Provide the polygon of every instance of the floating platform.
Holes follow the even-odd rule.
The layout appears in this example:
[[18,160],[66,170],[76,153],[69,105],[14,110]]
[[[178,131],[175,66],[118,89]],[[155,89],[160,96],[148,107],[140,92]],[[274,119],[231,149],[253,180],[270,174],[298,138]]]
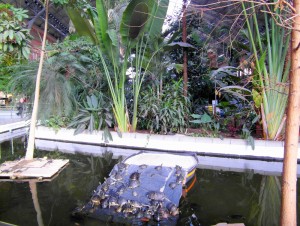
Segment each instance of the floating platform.
[[51,178],[58,174],[69,162],[69,160],[63,159],[54,159],[40,158],[36,158],[32,160],[26,160],[24,159],[12,161],[7,161],[0,165],[0,180],[12,180],[19,179],[17,180],[31,179],[35,179],[42,180]]
[[78,208],[73,212],[73,216],[90,217],[106,221],[135,225],[139,225],[143,222],[155,221],[160,223],[160,225],[176,225],[179,213],[179,202],[182,195],[183,187],[189,181],[193,178],[198,161],[196,154],[178,154],[162,153],[140,152],[129,157],[114,166],[107,179],[97,187],[87,204]]

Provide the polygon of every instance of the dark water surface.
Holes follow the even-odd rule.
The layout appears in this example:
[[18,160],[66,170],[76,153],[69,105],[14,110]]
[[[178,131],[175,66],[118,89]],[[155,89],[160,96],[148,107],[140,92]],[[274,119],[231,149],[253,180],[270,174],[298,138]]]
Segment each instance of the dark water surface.
[[[97,157],[81,155],[64,154],[57,152],[36,151],[37,156],[46,156],[69,159],[70,163],[59,175],[50,182],[8,182],[0,181],[0,220],[8,223],[27,226],[42,225],[66,226],[71,225],[124,225],[86,218],[82,220],[71,217],[71,213],[76,207],[81,206],[87,202],[93,191],[108,175],[112,168],[120,159],[111,153],[107,153],[102,157]],[[264,225],[269,226],[278,225],[278,221],[280,206],[280,178],[275,176],[268,176],[256,174],[250,170],[243,172],[233,172],[218,170],[196,169],[196,182],[192,189],[188,191],[186,198],[182,198],[180,204],[180,217],[177,225],[211,225],[222,222],[233,223],[245,223],[245,225]],[[0,162],[24,156],[25,150],[24,143],[20,139],[13,142],[7,141],[0,144]]]

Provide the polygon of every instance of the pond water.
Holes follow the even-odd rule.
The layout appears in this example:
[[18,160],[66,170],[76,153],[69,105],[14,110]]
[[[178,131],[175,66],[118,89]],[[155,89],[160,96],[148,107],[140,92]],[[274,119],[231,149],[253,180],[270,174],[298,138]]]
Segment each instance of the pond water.
[[[10,182],[0,181],[0,221],[18,225],[52,225],[56,226],[81,225],[91,226],[96,225],[124,225],[87,218],[83,219],[76,219],[71,216],[72,211],[77,207],[86,203],[94,190],[108,175],[114,165],[120,160],[120,156],[114,156],[112,152],[107,152],[101,157],[73,154],[67,154],[37,150],[35,155],[43,157],[47,156],[55,158],[68,158],[70,163],[59,175],[50,182]],[[223,171],[226,169],[212,170],[199,165],[196,171],[196,183],[188,192],[187,196],[180,201],[180,216],[177,225],[213,225],[220,222],[234,223],[241,222],[247,225],[278,225],[278,221],[280,206],[280,178],[276,176],[261,175],[250,169],[241,172]],[[13,141],[7,141],[0,144],[0,162],[24,156],[25,149],[23,139],[17,139]]]

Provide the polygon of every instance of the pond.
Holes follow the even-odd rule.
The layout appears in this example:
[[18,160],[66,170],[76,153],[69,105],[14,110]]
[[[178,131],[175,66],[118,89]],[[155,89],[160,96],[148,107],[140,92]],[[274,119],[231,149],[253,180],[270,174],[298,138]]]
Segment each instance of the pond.
[[[76,154],[64,154],[56,151],[52,152],[37,150],[35,155],[43,157],[47,156],[55,158],[68,158],[71,162],[62,172],[50,182],[0,182],[0,221],[18,225],[57,225],[123,225],[114,223],[96,220],[90,218],[78,219],[71,217],[72,211],[77,207],[81,206],[87,202],[95,188],[106,178],[114,165],[120,160],[120,156],[115,156],[112,152],[107,152],[101,157]],[[234,223],[241,222],[247,225],[278,225],[278,221],[280,206],[280,178],[276,176],[261,175],[250,169],[239,172],[226,171],[221,168],[217,170],[207,169],[200,164],[196,171],[196,183],[188,192],[187,196],[180,201],[180,216],[177,225],[212,225],[221,222]],[[25,148],[22,138],[12,141],[7,141],[0,144],[0,162],[24,156]]]

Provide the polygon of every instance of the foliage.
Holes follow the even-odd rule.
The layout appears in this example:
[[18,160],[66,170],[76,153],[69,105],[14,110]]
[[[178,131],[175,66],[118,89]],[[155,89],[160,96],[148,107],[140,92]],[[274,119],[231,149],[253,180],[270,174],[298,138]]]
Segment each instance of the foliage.
[[60,116],[55,115],[51,116],[47,119],[42,122],[45,126],[52,128],[57,132],[60,128],[66,128],[70,122],[70,118],[61,116]]
[[28,18],[27,12],[28,11],[20,8],[16,8],[9,4],[2,4],[1,2],[0,7],[0,90],[8,92],[7,84],[8,84],[11,78],[11,71],[10,67],[22,59],[28,59],[30,51],[28,42],[31,38],[28,29],[23,28],[23,23],[24,19]]
[[27,11],[23,9],[14,7],[8,4],[0,4],[0,49],[2,52],[12,54],[20,58],[24,57],[25,59],[29,59],[30,50],[28,45],[28,41],[31,37],[28,29],[22,27],[24,19],[28,18]]
[[263,176],[261,183],[258,200],[252,200],[250,212],[249,217],[249,224],[256,225],[279,225],[278,223],[280,220],[280,212],[281,190],[281,186],[280,179],[276,176]]
[[[68,13],[79,34],[89,36],[94,43],[97,44],[99,52],[109,86],[113,102],[113,109],[118,128],[121,131],[135,130],[136,124],[138,98],[144,74],[147,70],[142,63],[149,38],[152,38],[160,34],[162,23],[167,11],[168,0],[158,2],[154,1],[149,2],[144,0],[138,1],[131,1],[125,9],[122,15],[122,21],[119,28],[113,28],[109,27],[109,21],[105,5],[102,0],[96,0],[96,11],[91,7],[87,9],[87,16],[92,20],[92,26],[86,18],[76,16],[80,13],[71,7],[67,8]],[[138,65],[136,65],[137,76],[134,82],[134,110],[132,123],[130,123],[125,95],[125,87],[128,58],[133,50],[138,54]],[[137,21],[141,21],[141,17],[146,23],[139,26],[135,26]],[[113,64],[111,69],[107,64],[107,59]],[[146,38],[142,42],[140,39]],[[143,34],[147,32],[146,36]],[[87,25],[82,27],[83,24]]]
[[103,96],[98,96],[92,95],[86,97],[86,101],[83,102],[83,105],[81,105],[77,116],[74,117],[72,121],[69,125],[69,127],[76,127],[74,134],[78,134],[82,132],[87,128],[90,133],[96,130],[104,130],[104,134],[103,138],[107,141],[108,139],[112,139],[109,129],[112,125],[112,120],[111,109],[108,108]]
[[[228,30],[226,30],[226,24],[218,24],[207,21],[200,15],[196,13],[187,14],[187,42],[195,47],[187,50],[188,57],[188,72],[189,82],[188,91],[190,95],[190,99],[192,104],[192,111],[200,113],[202,106],[209,104],[214,98],[214,85],[209,75],[212,69],[208,66],[210,62],[207,53],[209,49],[214,49],[219,55],[218,62],[220,63],[227,62],[230,58],[228,49],[229,44],[221,38],[228,34]],[[183,60],[183,48],[172,49],[169,56],[175,64],[182,64]],[[177,33],[182,34],[182,29],[181,22],[178,18],[171,26],[169,30],[164,33],[171,35]],[[182,41],[181,34],[172,41],[178,42]],[[177,72],[176,76],[180,78],[181,74]]]
[[[255,95],[256,104],[260,109],[265,138],[275,140],[279,137],[285,122],[285,112],[287,104],[288,90],[288,75],[290,67],[290,60],[288,55],[288,51],[290,35],[287,29],[277,24],[277,20],[281,13],[285,13],[286,11],[279,8],[270,8],[274,11],[274,15],[269,15],[263,7],[264,25],[266,37],[265,43],[261,38],[259,33],[261,33],[257,18],[260,12],[255,10],[254,3],[251,3],[251,9],[250,13],[252,17],[248,17],[245,4],[242,4],[244,14],[246,19],[246,23],[251,46],[253,50],[255,63],[255,71],[253,81],[253,95]],[[258,100],[262,100],[261,105]]]
[[175,132],[184,132],[188,124],[186,117],[189,113],[189,100],[181,94],[183,93],[182,86],[182,81],[181,80],[175,81],[169,83],[164,87],[163,92],[158,96],[154,89],[150,87],[141,93],[142,97],[140,101],[139,114],[139,119],[141,124],[144,123],[147,129],[150,129],[151,131],[164,133]]
[[220,137],[223,138],[220,135],[220,125],[218,121],[213,117],[206,113],[205,113],[201,115],[197,114],[192,114],[191,117],[195,119],[190,121],[190,122],[195,124],[200,125],[204,132],[208,133],[204,135],[208,136],[216,137]]
[[[85,54],[89,51],[86,43],[84,46],[84,41],[79,40],[77,44],[73,44],[78,41],[74,41],[70,44],[65,43],[58,46],[55,44],[51,46],[48,46],[48,58],[45,60],[43,68],[43,75],[41,81],[41,87],[40,108],[39,110],[40,118],[45,119],[53,115],[64,116],[71,116],[77,108],[77,99],[80,99],[81,94],[97,87],[96,83],[86,78],[91,74],[91,78],[95,78],[94,73],[95,62]],[[15,93],[24,94],[29,97],[33,95],[38,62],[36,61],[31,61],[30,63],[18,64],[12,67],[13,73],[13,78],[10,83],[11,90]],[[82,50],[78,51],[78,45],[81,44]]]

